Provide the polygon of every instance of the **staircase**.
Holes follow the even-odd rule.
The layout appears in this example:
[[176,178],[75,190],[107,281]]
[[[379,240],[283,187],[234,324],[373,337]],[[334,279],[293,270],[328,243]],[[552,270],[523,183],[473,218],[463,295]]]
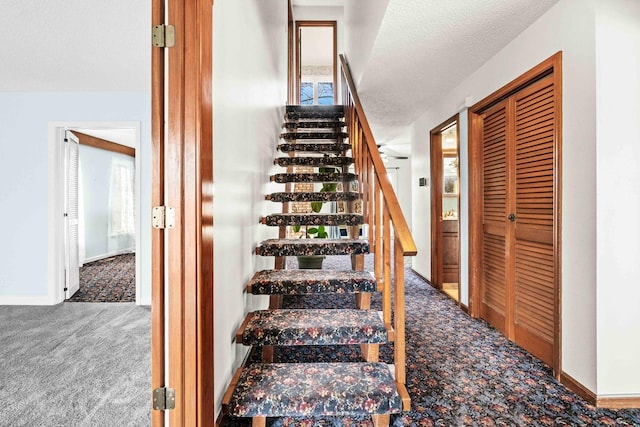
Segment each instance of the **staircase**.
[[[247,293],[271,296],[270,308],[249,313],[236,334],[237,343],[261,348],[262,361],[244,366],[238,370],[223,400],[223,405],[228,415],[236,417],[251,417],[254,426],[265,425],[267,417],[371,416],[375,425],[389,425],[390,415],[409,409],[409,399],[404,384],[394,379],[394,367],[378,362],[379,345],[395,341],[396,334],[391,321],[390,303],[386,304],[387,314],[370,309],[370,294],[384,290],[385,283],[364,270],[364,255],[371,252],[369,241],[357,238],[365,219],[364,214],[353,211],[362,194],[350,191],[350,182],[359,179],[353,171],[354,159],[346,154],[353,148],[347,141],[343,106],[288,106],[279,150],[289,156],[276,158],[275,164],[288,169],[271,177],[271,181],[287,184],[287,191],[267,195],[266,199],[283,205],[282,213],[275,213],[259,219],[263,225],[279,227],[281,238],[262,241],[256,249],[256,255],[276,257],[276,266],[285,266],[282,257],[320,255],[324,256],[351,255],[353,269],[348,271],[275,269],[257,272],[247,285]],[[363,359],[362,363],[274,363],[274,346],[360,344]],[[283,295],[306,295],[327,293],[356,294],[356,306],[352,309],[281,309],[280,304]],[[348,238],[286,238],[287,226],[344,226],[350,231]],[[341,213],[311,213],[289,212],[289,202],[341,202],[346,209]],[[342,189],[335,192],[291,192],[292,183],[342,183]],[[306,167],[306,172],[293,171],[297,167]],[[327,167],[335,169],[326,173]],[[312,166],[315,172],[307,172]]]

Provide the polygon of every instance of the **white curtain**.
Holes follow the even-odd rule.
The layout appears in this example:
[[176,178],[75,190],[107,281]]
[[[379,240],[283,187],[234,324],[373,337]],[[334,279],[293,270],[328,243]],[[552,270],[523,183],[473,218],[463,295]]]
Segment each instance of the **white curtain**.
[[134,193],[135,167],[133,159],[113,158],[111,166],[110,201],[110,211],[109,232],[110,236],[121,236],[130,235],[133,237],[135,233],[135,198]]

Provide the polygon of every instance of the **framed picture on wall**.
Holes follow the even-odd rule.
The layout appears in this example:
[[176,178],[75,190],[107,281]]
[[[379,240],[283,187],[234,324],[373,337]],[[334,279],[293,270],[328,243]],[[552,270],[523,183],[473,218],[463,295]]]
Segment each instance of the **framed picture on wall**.
[[457,157],[453,156],[443,156],[443,194],[458,195],[458,164]]

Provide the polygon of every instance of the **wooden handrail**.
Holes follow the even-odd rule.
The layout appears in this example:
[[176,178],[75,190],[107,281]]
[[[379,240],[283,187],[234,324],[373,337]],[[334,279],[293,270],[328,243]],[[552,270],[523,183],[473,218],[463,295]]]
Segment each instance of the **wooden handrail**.
[[[404,260],[406,256],[414,256],[418,251],[395,193],[388,178],[387,171],[379,152],[372,132],[356,90],[354,82],[344,55],[340,55],[342,74],[343,102],[345,111],[345,117],[355,170],[359,177],[359,192],[362,199],[362,213],[369,227],[370,250],[374,258],[374,272],[378,285],[378,289],[382,291],[382,302],[383,320],[386,325],[393,324],[394,342],[394,358],[395,378],[403,395],[403,408],[406,412],[410,409],[410,398],[406,392],[405,299],[404,268]],[[393,244],[391,238],[392,230],[394,234]]]
[[386,169],[377,147],[374,137],[357,92],[348,64],[344,55],[340,53],[341,68],[346,88],[352,101],[364,139],[367,145],[369,154],[385,203],[389,210],[389,214],[396,234],[395,244],[399,244],[402,249],[403,256],[415,256],[418,252],[413,238],[401,209],[396,195],[388,179],[381,179],[381,177],[386,177]]

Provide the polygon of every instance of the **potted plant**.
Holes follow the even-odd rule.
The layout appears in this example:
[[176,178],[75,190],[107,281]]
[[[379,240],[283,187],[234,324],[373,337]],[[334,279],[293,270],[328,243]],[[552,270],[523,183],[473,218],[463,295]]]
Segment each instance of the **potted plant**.
[[[309,256],[297,256],[299,269],[321,269],[325,256],[321,255],[313,255]],[[318,226],[309,228],[305,225],[305,232],[299,238],[327,238],[328,234],[323,224]],[[337,189],[337,183],[323,183],[320,192],[335,192]],[[323,201],[310,202],[311,209],[313,213],[320,213],[321,210],[324,203]],[[326,168],[322,167],[318,169],[320,173],[329,173],[336,172],[336,168]],[[299,232],[301,229],[301,225],[293,226],[294,232]],[[294,212],[297,210],[294,206]]]

